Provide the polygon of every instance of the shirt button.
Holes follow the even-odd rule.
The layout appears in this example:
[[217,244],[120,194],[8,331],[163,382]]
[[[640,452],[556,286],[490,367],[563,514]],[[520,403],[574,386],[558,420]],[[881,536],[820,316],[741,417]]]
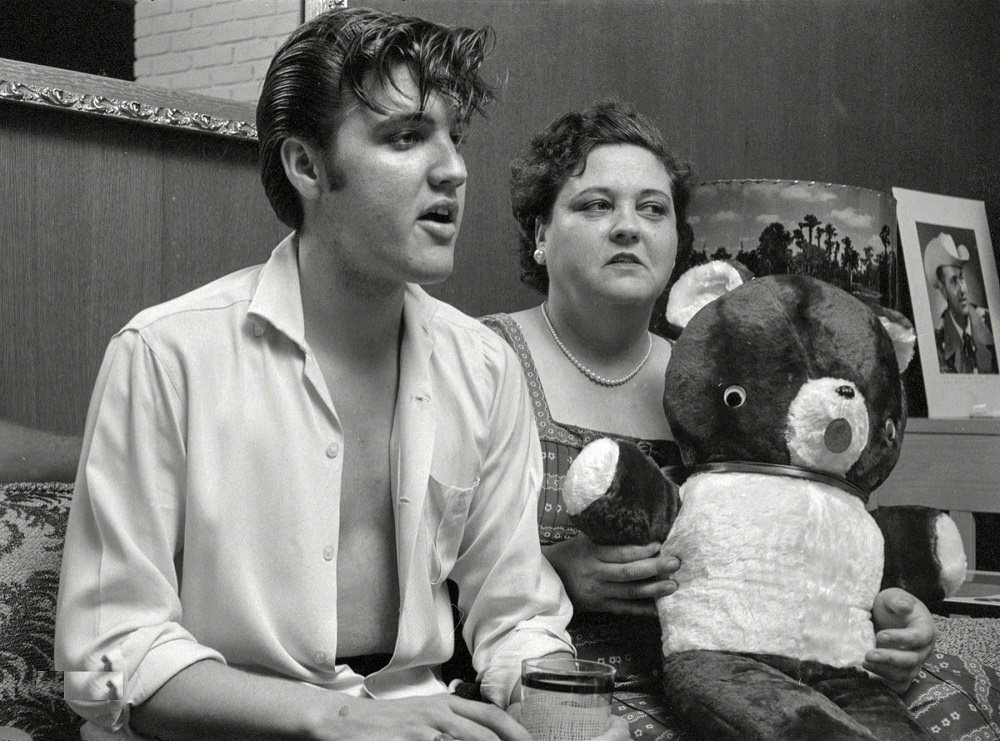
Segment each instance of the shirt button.
[[337,457],[340,451],[340,447],[338,443],[334,442],[327,447],[326,452],[327,457],[332,459]]
[[320,650],[315,652],[314,657],[316,664],[321,665],[325,665],[327,661],[328,657],[327,652]]
[[332,545],[328,545],[323,548],[323,558],[327,561],[333,560],[335,554],[335,550]]

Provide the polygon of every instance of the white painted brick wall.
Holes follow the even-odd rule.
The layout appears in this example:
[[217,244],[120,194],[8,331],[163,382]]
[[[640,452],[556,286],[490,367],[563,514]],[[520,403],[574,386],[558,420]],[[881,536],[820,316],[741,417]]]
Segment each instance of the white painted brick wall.
[[153,86],[187,91],[235,100],[256,102],[263,76],[274,52],[301,20],[302,0],[135,0],[135,73],[137,82]]

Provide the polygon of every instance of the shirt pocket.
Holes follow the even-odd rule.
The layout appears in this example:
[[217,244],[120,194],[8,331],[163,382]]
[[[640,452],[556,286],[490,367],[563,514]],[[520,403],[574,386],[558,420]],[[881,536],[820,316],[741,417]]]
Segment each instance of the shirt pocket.
[[436,585],[448,577],[457,559],[473,494],[479,482],[478,478],[468,487],[451,486],[441,483],[430,475],[428,483],[426,515],[424,520],[431,553],[429,574],[431,583]]

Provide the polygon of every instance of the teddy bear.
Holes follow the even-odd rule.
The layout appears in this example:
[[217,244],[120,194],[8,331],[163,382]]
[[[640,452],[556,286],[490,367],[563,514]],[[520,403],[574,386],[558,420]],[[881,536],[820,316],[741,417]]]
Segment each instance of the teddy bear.
[[876,646],[871,611],[878,591],[896,585],[930,603],[956,591],[965,577],[966,563],[959,531],[947,514],[925,507],[881,507],[868,512],[869,494],[885,480],[897,462],[907,417],[901,375],[912,357],[915,339],[912,325],[899,313],[874,309],[843,290],[807,275],[775,275],[747,280],[746,270],[715,260],[685,272],[671,290],[666,319],[681,329],[666,370],[664,409],[684,462],[683,471],[662,470],[631,443],[600,439],[585,447],[572,464],[563,487],[564,502],[578,527],[598,544],[664,542],[663,551],[679,557],[676,592],[656,600],[662,635],[664,693],[677,719],[695,739],[909,739],[927,738],[896,693],[861,667],[866,652]]

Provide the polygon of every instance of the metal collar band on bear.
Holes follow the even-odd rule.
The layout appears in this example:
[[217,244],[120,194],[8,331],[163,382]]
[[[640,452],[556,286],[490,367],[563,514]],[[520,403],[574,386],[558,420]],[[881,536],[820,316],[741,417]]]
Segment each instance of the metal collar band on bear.
[[[690,467],[676,467],[677,471],[682,471],[688,476],[699,473],[755,473],[800,478],[830,485],[858,498],[867,505],[870,493],[863,490],[843,477],[828,473],[820,472],[792,465],[748,462],[742,461],[729,461],[702,464]],[[673,469],[667,467],[668,472]]]

